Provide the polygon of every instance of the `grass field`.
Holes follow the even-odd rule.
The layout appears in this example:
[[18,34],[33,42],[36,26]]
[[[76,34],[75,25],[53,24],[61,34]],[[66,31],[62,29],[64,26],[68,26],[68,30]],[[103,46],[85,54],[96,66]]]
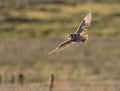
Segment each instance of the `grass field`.
[[114,36],[119,37],[119,15],[120,17],[119,2],[118,4],[116,3],[104,3],[93,3],[71,5],[67,5],[61,4],[63,5],[55,4],[42,4],[38,3],[40,4],[30,5],[28,4],[21,6],[23,5],[17,5],[13,6],[10,4],[1,5],[0,11],[1,9],[0,16],[0,38],[24,38],[22,39],[31,38],[41,38],[45,37],[50,38],[56,38],[57,36],[65,38],[67,34],[75,31],[83,18],[90,9],[92,12],[92,18],[93,16],[92,25],[90,29],[89,27],[89,34],[93,36],[106,37],[110,37]]
[[[112,81],[101,81],[103,82],[99,81],[95,82],[97,81],[88,82],[90,81],[82,81],[80,82],[74,82],[64,83],[64,84],[59,82],[59,84],[57,83],[55,83],[55,87],[54,87],[53,91],[119,91],[120,88],[118,84],[120,84],[120,82],[114,81],[116,82]],[[2,85],[0,87],[0,91],[49,91],[49,85],[47,84],[39,84],[34,83],[30,84],[25,84],[21,86],[21,85],[13,84],[11,85],[12,84]]]
[[[120,26],[120,3],[85,3],[69,4],[43,3],[25,3],[21,4],[5,3],[0,3],[0,75],[3,75],[6,80],[6,85],[4,84],[0,86],[0,91],[8,91],[11,87],[12,91],[26,91],[26,88],[27,87],[31,87],[27,91],[33,91],[37,90],[42,91],[39,87],[47,87],[44,89],[48,90],[49,77],[52,72],[55,76],[55,91],[60,91],[60,87],[68,86],[71,91],[102,91],[119,91],[119,86],[118,86],[120,79],[120,45],[119,40],[120,42],[120,30],[119,32]],[[50,56],[48,53],[53,49],[60,43],[66,39],[69,33],[74,33],[80,23],[89,10],[93,11],[92,12],[92,22],[91,26],[88,30],[89,40],[84,43],[78,43],[63,51],[59,53]],[[10,85],[9,82],[12,75],[18,76],[17,75],[22,72],[25,76],[25,83],[22,87],[16,84]],[[75,89],[70,88],[74,85]],[[45,84],[42,86],[39,84]]]

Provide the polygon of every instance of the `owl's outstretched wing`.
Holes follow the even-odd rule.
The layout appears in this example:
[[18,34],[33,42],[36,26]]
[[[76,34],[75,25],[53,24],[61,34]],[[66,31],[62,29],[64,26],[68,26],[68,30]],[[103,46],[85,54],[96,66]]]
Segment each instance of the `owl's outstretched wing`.
[[83,20],[79,26],[76,32],[74,33],[78,35],[81,34],[82,34],[87,31],[84,31],[85,27],[89,27],[91,23],[91,12],[89,12]]
[[68,47],[72,44],[76,42],[72,42],[71,40],[68,40],[63,42],[59,45],[51,52],[48,54],[53,54],[53,53],[61,51]]

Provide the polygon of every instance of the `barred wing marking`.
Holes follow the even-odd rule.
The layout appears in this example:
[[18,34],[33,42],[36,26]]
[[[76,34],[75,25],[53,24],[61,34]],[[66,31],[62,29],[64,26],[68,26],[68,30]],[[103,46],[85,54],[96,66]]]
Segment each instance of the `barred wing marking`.
[[72,42],[71,40],[68,40],[61,43],[61,44],[56,47],[56,49],[55,49],[51,52],[48,54],[53,54],[53,53],[61,51],[68,47],[72,44],[76,42]]
[[91,23],[91,12],[89,12],[83,20],[79,26],[76,32],[74,33],[78,35],[81,33],[83,33],[83,31],[85,27],[89,27]]

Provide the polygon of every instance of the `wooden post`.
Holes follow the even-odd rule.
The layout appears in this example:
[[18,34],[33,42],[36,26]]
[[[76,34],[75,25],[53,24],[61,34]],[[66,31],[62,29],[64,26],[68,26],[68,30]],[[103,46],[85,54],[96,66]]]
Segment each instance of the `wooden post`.
[[50,83],[49,91],[52,91],[53,90],[54,82],[54,74],[51,74]]
[[18,81],[20,85],[22,85],[24,81],[24,76],[21,72],[19,75],[18,73]]
[[0,84],[2,84],[2,75],[0,75]]
[[13,84],[15,83],[15,76],[13,74],[11,77],[10,83]]

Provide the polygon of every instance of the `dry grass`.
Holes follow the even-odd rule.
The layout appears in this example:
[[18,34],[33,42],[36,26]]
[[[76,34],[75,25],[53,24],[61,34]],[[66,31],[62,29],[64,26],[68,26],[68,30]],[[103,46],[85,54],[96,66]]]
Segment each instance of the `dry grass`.
[[79,79],[90,80],[99,80],[105,79],[107,80],[111,79],[118,80],[120,79],[119,77],[120,73],[119,72],[120,68],[119,61],[120,55],[119,57],[120,51],[118,50],[119,48],[119,44],[117,39],[104,39],[98,38],[96,39],[89,39],[85,44],[79,43],[75,45],[72,46],[64,51],[51,56],[47,54],[50,51],[59,44],[62,40],[57,39],[55,40],[49,39],[51,40],[44,40],[47,42],[39,42],[39,40],[37,39],[31,40],[8,40],[0,41],[1,46],[0,47],[0,55],[1,55],[0,59],[1,70],[0,72],[6,71],[7,72],[11,72],[7,74],[16,74],[20,72],[21,72],[25,73],[26,81],[30,82],[41,81],[46,81],[47,75],[48,77],[51,73],[55,73],[56,79],[69,80],[75,80]]
[[[62,83],[64,82],[55,83],[55,85],[52,91],[69,91],[67,90],[72,91],[82,91],[80,90],[85,91],[119,91],[120,89],[118,84],[120,84],[120,82],[112,81],[89,81],[91,82],[87,81],[83,81],[79,82],[73,82],[65,83],[67,82]],[[49,91],[49,85],[47,84],[39,84],[41,83],[37,84],[33,83],[34,84],[29,84],[19,85],[15,84],[11,85],[12,84],[2,85],[0,87],[0,91]]]

